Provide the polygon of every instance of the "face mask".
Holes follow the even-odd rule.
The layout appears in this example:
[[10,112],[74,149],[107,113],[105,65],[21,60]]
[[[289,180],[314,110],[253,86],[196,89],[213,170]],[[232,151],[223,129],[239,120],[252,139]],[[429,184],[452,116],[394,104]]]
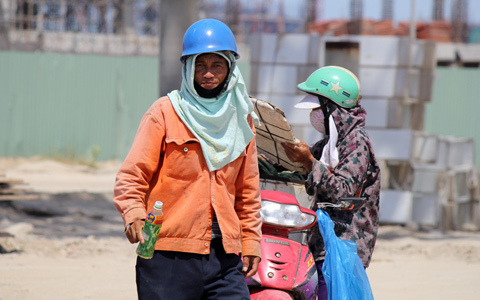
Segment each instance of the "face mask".
[[325,118],[322,110],[320,109],[315,109],[317,110],[312,110],[310,114],[310,122],[313,127],[319,132],[325,134],[326,131],[325,126]]

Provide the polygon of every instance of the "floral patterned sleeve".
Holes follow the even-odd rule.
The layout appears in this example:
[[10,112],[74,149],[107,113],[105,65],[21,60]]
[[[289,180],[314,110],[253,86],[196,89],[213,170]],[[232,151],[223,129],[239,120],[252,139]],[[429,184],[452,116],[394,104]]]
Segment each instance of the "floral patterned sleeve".
[[329,171],[326,166],[322,164],[319,160],[315,160],[312,170],[308,177],[306,184],[307,192],[311,195],[316,195],[318,201],[335,203],[341,197],[351,197],[355,195],[364,183],[370,162],[370,156],[369,149],[366,142],[365,130],[356,130],[348,135],[343,141],[337,144],[339,155],[339,163],[333,170]]

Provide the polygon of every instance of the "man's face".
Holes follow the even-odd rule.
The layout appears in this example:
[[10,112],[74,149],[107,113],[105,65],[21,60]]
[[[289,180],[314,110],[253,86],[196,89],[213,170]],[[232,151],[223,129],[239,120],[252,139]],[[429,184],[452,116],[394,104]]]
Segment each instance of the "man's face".
[[216,54],[210,53],[200,55],[196,58],[195,65],[195,70],[194,79],[202,88],[210,90],[216,88],[219,84],[223,82],[228,74],[228,64],[226,60],[222,57]]

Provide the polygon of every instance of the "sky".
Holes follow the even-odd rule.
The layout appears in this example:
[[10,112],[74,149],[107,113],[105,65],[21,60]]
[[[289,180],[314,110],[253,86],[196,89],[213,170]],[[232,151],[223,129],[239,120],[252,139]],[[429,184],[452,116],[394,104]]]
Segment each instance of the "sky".
[[[350,16],[350,0],[323,0],[323,20],[340,19],[348,19]],[[394,6],[393,15],[394,22],[406,21],[410,21],[410,9],[412,0],[394,0],[393,3]],[[416,13],[416,21],[431,21],[432,17],[432,11],[434,0],[414,0]],[[381,19],[382,0],[363,0],[363,16],[370,19],[379,20]],[[305,0],[269,0],[273,3],[280,1],[284,1],[285,11],[293,15],[299,15],[305,8]],[[468,23],[480,25],[480,0],[468,0]],[[444,0],[444,18],[449,21],[451,8],[456,0]]]

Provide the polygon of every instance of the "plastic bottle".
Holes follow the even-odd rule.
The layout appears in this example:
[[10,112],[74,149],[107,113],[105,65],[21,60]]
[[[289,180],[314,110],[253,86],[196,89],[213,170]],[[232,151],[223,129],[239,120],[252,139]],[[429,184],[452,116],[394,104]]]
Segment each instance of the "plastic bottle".
[[137,255],[145,259],[152,259],[154,251],[156,242],[162,226],[164,216],[162,211],[163,203],[157,200],[152,208],[148,213],[143,229],[144,244],[139,243],[137,250]]

